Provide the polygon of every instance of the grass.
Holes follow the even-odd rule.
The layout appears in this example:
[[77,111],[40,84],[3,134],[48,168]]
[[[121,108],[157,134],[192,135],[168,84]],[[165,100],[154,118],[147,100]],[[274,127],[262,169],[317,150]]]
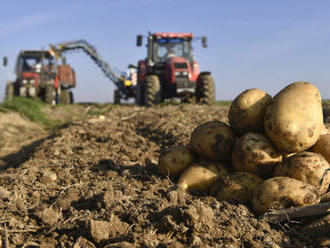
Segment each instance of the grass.
[[96,116],[103,115],[107,113],[112,109],[120,106],[121,105],[116,105],[109,103],[103,103],[105,104],[98,103],[94,103],[89,105],[89,108],[86,114],[86,116]]
[[328,99],[324,100],[322,100],[323,105],[325,105],[329,106],[330,104],[330,100]]
[[[0,112],[15,112],[19,113],[27,118],[32,121],[42,125],[48,130],[55,129],[66,124],[72,120],[68,116],[72,117],[76,116],[78,118],[83,112],[84,108],[84,104],[81,105],[81,109],[77,108],[80,104],[73,108],[74,105],[69,105],[59,104],[53,107],[44,103],[39,99],[33,99],[25,97],[14,97],[13,99],[0,104]],[[109,103],[103,104],[99,103],[87,104],[86,107],[87,112],[83,116],[96,116],[103,115],[108,112],[113,108],[118,106]],[[54,111],[59,108],[62,109],[62,111],[56,111],[56,115],[52,115],[53,111],[44,111],[50,108],[54,110]],[[67,114],[63,113],[63,111],[68,113]]]
[[43,111],[42,113],[42,108],[46,105],[39,99],[33,99],[22,97],[14,97],[13,99],[0,104],[0,110],[1,112],[5,112],[12,111],[17,112],[23,115],[32,121],[35,122],[45,125],[45,127],[49,128],[53,128],[57,125],[56,121],[51,120]]
[[[14,97],[13,99],[0,104],[0,112],[7,112],[14,111],[19,113],[23,115],[32,121],[39,123],[50,129],[55,128],[63,123],[59,120],[54,120],[48,117],[48,115],[41,110],[45,107],[48,106],[39,99],[34,99],[22,97]],[[113,108],[120,107],[117,105],[110,104],[108,103],[104,104],[98,103],[88,104],[89,108],[85,116],[95,116],[102,115],[108,112]],[[216,101],[214,105],[225,106],[229,106],[233,102],[229,100],[227,101]],[[74,112],[70,109],[71,108],[61,104],[55,107],[63,107],[70,113],[71,111],[73,116]],[[324,105],[330,106],[330,100],[328,99],[322,101]],[[162,103],[161,106],[173,105],[173,103]]]
[[232,102],[231,100],[228,100],[224,101],[217,101],[216,100],[215,105],[224,106],[230,106]]

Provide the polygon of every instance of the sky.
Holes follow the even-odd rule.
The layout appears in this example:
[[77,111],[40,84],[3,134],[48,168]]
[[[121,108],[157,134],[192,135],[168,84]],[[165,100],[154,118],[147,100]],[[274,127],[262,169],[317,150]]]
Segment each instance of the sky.
[[[14,67],[16,57],[20,50],[39,49],[48,49],[50,44],[82,39],[86,40],[95,47],[101,56],[115,69],[126,71],[128,64],[135,64],[146,57],[146,47],[136,47],[136,35],[141,34],[145,35],[149,32],[192,32],[196,36],[208,36],[208,48],[202,48],[200,42],[194,43],[194,52],[202,70],[211,72],[216,82],[216,100],[232,100],[243,91],[250,88],[259,88],[273,96],[284,87],[293,81],[308,81],[318,87],[324,99],[330,99],[330,0],[278,0],[274,1],[256,0],[130,0],[58,0],[54,1],[34,0],[2,0],[0,20],[0,57],[8,56],[9,62],[7,67],[0,66],[0,101],[4,96],[6,81],[15,80]],[[77,86],[73,91],[77,102],[112,102],[115,85],[105,77],[101,70],[82,52],[67,54],[67,62],[76,70]]]

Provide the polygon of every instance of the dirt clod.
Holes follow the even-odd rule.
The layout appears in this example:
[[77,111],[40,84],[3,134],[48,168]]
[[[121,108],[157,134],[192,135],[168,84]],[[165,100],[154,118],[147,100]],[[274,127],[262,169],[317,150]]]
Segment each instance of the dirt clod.
[[91,236],[95,241],[99,243],[101,241],[109,239],[110,231],[110,223],[105,221],[89,220],[87,222],[87,227],[89,230]]
[[56,224],[61,217],[61,215],[60,213],[55,211],[54,209],[50,207],[47,207],[41,210],[36,212],[36,216],[40,218],[42,222],[48,225],[53,226]]
[[95,245],[93,243],[82,237],[79,237],[73,247],[74,248],[95,248]]

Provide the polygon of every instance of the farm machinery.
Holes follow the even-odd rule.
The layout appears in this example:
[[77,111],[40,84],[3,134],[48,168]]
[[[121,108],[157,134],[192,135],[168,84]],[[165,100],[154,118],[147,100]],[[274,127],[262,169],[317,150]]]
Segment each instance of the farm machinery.
[[[51,45],[51,50],[57,58],[61,58],[63,53],[74,50],[82,50],[99,66],[106,76],[109,79],[115,84],[116,88],[114,92],[114,103],[119,104],[122,99],[134,98],[136,103],[141,106],[149,106],[156,105],[166,100],[175,98],[181,101],[188,101],[194,98],[198,103],[209,104],[213,104],[215,97],[215,90],[214,81],[210,72],[201,72],[198,63],[194,58],[192,46],[192,40],[201,39],[203,47],[207,47],[207,41],[206,37],[200,37],[194,38],[192,33],[149,33],[147,47],[147,58],[139,61],[137,66],[129,65],[133,72],[129,75],[118,75],[110,66],[87,41],[83,40],[65,42],[55,45]],[[137,46],[142,46],[143,40],[143,35],[137,35]],[[136,68],[138,73],[133,73]]]
[[[149,33],[147,37],[147,57],[143,60],[138,61],[138,66],[130,65],[131,72],[129,76],[124,74],[118,75],[110,66],[87,41],[83,40],[64,42],[54,45],[51,44],[49,51],[21,51],[18,57],[15,70],[17,77],[16,82],[7,84],[6,94],[7,98],[17,95],[20,96],[41,97],[46,103],[55,103],[60,102],[67,103],[73,101],[72,93],[67,90],[75,86],[75,75],[73,69],[67,64],[62,62],[62,65],[56,65],[60,58],[65,61],[64,53],[76,50],[81,50],[87,54],[105,74],[107,78],[115,84],[116,88],[114,92],[114,103],[119,104],[122,99],[134,98],[137,105],[144,106],[152,106],[171,99],[177,99],[183,102],[194,100],[199,103],[210,104],[214,103],[215,93],[214,81],[210,72],[200,72],[199,64],[195,59],[193,54],[192,41],[198,39],[202,41],[203,47],[207,47],[207,41],[206,37],[198,37],[194,38],[192,33]],[[137,35],[137,46],[142,46],[143,40],[143,35]]]
[[[207,47],[207,37],[194,38],[192,33],[149,33],[147,40],[147,59],[138,61],[138,81],[136,89],[136,104],[141,105],[150,106],[158,104],[168,99],[176,98],[182,101],[188,101],[193,98],[199,103],[210,104],[214,102],[215,96],[215,90],[214,81],[210,72],[200,72],[199,64],[194,57],[191,43],[195,39],[201,39],[203,47]],[[143,36],[138,34],[137,39],[137,46],[142,46]]]
[[[21,50],[17,58],[15,68],[16,80],[13,82],[7,82],[5,96],[8,100],[15,96],[24,96],[34,98],[39,98],[49,104],[63,103],[68,104],[73,102],[73,93],[68,90],[76,86],[75,73],[71,66],[66,64],[57,64],[57,61],[54,55],[51,51],[43,50]],[[5,58],[4,65],[7,65],[7,58]]]
[[116,88],[114,92],[114,103],[119,104],[121,98],[126,100],[130,98],[135,98],[136,94],[136,89],[131,80],[124,75],[125,74],[118,75],[104,59],[103,57],[99,55],[95,48],[91,45],[85,40],[78,40],[76,41],[63,42],[56,45],[50,45],[50,49],[55,55],[57,59],[63,57],[63,54],[69,51],[80,50],[86,53],[95,63],[103,72],[107,78],[115,84]]

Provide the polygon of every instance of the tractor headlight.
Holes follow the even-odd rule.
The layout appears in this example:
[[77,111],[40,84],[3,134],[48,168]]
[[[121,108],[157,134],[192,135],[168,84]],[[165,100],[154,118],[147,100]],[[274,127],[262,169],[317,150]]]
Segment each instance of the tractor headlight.
[[23,79],[22,82],[22,84],[27,84],[28,82],[28,80],[27,79]]
[[180,72],[179,71],[175,71],[175,76],[179,76],[180,74]]

